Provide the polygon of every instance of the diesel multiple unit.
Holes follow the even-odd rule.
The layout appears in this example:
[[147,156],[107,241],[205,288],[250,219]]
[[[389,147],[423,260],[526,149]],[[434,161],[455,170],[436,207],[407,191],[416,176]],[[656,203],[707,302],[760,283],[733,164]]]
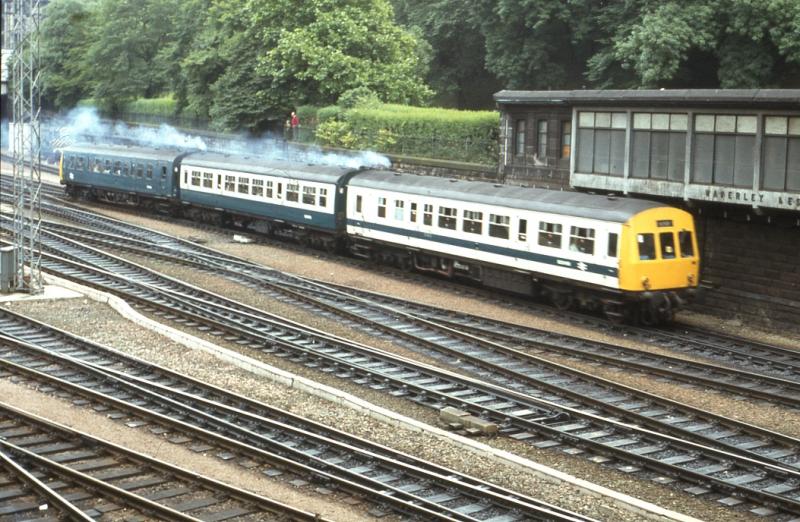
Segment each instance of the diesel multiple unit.
[[247,226],[329,250],[344,249],[354,255],[405,268],[468,279],[487,286],[550,299],[559,308],[579,307],[603,311],[608,317],[651,324],[668,321],[698,287],[699,258],[693,220],[687,212],[655,202],[619,197],[607,197],[413,175],[384,170],[358,170],[208,153],[106,146],[68,147],[61,152],[60,177],[70,196],[162,209],[198,220]]

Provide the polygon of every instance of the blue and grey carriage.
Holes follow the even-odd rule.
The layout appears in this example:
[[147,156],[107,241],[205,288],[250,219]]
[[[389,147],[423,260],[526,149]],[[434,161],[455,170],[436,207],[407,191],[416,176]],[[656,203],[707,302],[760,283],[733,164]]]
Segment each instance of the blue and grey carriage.
[[339,244],[345,233],[345,205],[347,182],[357,171],[347,168],[313,165],[252,157],[205,153],[193,153],[182,159],[179,183],[182,203],[188,216],[204,220],[215,220],[247,226],[273,234],[291,236],[305,244],[331,250]]
[[178,178],[177,174],[181,160],[187,153],[173,149],[157,149],[121,146],[78,145],[62,149],[59,170],[60,182],[66,186],[67,193],[74,197],[140,206],[171,207],[179,198]]

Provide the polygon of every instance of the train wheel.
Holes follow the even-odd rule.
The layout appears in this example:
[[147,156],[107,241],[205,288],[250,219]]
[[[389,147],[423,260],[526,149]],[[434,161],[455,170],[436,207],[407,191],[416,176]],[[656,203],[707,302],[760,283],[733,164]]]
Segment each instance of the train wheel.
[[656,306],[649,302],[644,302],[640,308],[639,315],[639,321],[642,325],[647,326],[657,326],[660,322],[660,316]]
[[554,306],[559,310],[564,311],[568,310],[572,307],[574,302],[573,295],[568,292],[554,292],[552,295],[551,300]]

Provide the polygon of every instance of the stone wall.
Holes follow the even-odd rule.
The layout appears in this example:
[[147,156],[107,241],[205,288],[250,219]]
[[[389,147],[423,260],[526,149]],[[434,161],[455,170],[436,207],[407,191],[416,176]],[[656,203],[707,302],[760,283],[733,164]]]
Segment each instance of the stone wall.
[[800,333],[800,228],[764,223],[743,222],[714,216],[695,215],[702,255],[701,279],[712,286],[693,307],[698,311],[767,328],[789,328]]

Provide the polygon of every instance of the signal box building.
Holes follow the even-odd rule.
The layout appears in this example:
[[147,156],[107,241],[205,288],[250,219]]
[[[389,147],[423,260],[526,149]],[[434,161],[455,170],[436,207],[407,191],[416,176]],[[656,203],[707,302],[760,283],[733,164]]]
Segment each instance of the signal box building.
[[584,90],[576,91],[502,91],[494,95],[501,114],[499,176],[507,183],[556,189],[612,193],[669,201],[694,213],[702,236],[703,276],[707,291],[704,308],[760,324],[797,324],[800,313],[800,90]]

